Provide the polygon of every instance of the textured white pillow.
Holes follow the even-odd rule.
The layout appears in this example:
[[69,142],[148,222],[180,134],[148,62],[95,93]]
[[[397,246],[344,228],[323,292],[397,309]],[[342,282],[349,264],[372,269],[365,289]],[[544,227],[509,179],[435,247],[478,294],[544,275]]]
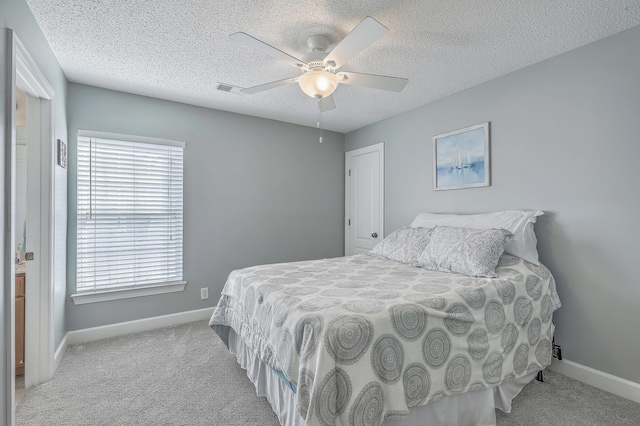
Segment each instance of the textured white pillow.
[[482,214],[465,215],[461,214],[420,213],[409,226],[414,227],[422,227],[433,228],[437,226],[445,226],[480,229],[503,228],[512,233],[513,237],[505,249],[505,253],[519,257],[535,265],[539,265],[537,247],[537,240],[534,229],[537,217],[545,213],[541,211],[518,211],[514,210]]
[[475,277],[487,277],[492,278],[497,277],[495,270],[497,264],[512,234],[504,229],[478,229],[438,226],[433,231],[429,243],[418,259],[419,265],[426,269],[457,273]]
[[382,257],[415,266],[418,266],[418,257],[423,252],[429,241],[433,230],[421,227],[406,227],[395,231],[390,234],[374,247],[369,253],[371,255]]

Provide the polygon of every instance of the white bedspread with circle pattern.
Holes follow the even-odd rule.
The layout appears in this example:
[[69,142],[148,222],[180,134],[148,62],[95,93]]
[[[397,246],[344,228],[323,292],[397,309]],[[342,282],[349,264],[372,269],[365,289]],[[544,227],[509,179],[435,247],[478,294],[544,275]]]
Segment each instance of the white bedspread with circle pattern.
[[553,278],[548,269],[509,255],[502,256],[496,270],[498,278],[486,279],[433,271],[367,255],[258,266],[232,271],[210,322],[211,327],[225,340],[225,327],[231,327],[263,362],[282,373],[296,389],[297,409],[307,425],[378,425],[387,417],[404,417],[412,407],[428,404],[445,396],[489,387],[541,370],[550,364],[552,356],[552,313],[561,306]]

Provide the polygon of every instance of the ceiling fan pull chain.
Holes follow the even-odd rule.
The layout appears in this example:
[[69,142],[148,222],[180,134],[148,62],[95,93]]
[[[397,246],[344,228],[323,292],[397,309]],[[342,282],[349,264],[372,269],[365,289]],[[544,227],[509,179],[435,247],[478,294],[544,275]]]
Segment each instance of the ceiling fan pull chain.
[[319,143],[321,143],[323,142],[322,131],[321,122],[322,116],[321,99],[319,96],[317,99],[318,107],[318,111],[317,128],[319,128],[320,132]]

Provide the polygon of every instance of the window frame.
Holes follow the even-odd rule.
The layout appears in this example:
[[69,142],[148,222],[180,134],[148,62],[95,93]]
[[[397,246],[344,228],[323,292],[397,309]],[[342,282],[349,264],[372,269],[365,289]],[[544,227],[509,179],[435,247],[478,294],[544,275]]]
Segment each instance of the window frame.
[[[70,295],[75,305],[153,295],[183,291],[186,285],[186,280],[184,280],[184,220],[183,218],[182,229],[182,280],[160,283],[143,284],[130,286],[118,286],[101,288],[99,287],[93,290],[84,290],[78,291],[77,284],[77,269],[78,261],[76,257],[76,289],[75,294]],[[78,138],[110,139],[110,140],[180,147],[184,150],[186,142],[159,138],[104,132],[78,130],[77,134]],[[78,211],[76,205],[76,230],[78,225]],[[184,197],[182,203],[182,216],[184,219]],[[77,170],[78,164],[76,160],[76,192],[77,190]],[[182,177],[184,178],[184,157]]]

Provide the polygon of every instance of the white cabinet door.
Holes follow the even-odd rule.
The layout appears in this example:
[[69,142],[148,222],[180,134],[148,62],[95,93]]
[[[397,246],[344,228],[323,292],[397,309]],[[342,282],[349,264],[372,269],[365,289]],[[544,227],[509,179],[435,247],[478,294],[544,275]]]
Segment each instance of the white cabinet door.
[[372,249],[383,237],[383,181],[384,177],[383,166],[383,144],[375,145],[346,153],[346,204],[345,255],[364,253]]

